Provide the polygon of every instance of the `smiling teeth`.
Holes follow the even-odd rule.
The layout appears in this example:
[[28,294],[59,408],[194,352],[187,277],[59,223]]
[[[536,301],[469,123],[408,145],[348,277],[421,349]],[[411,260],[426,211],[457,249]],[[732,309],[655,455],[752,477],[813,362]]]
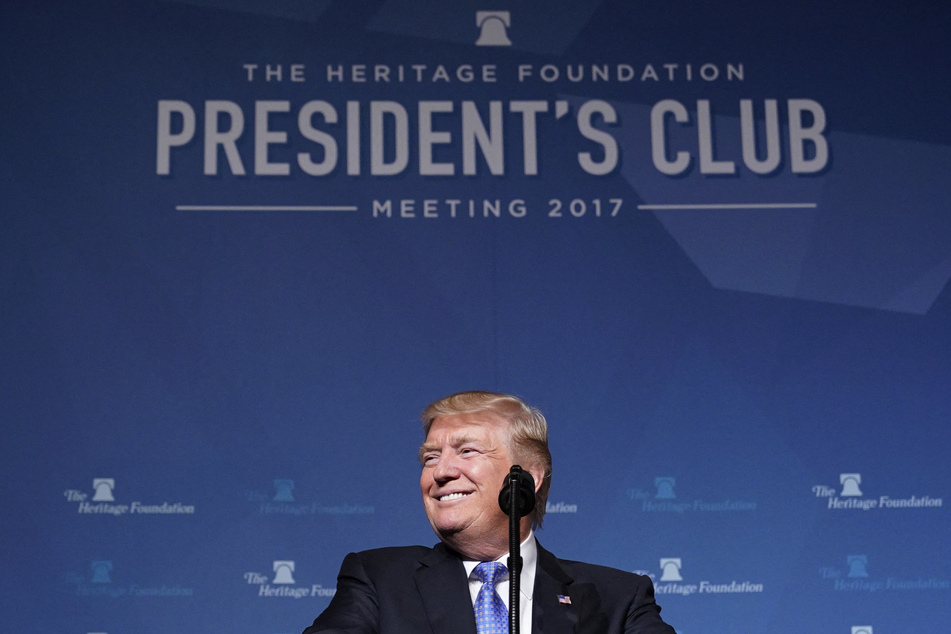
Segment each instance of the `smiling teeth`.
[[463,493],[454,493],[439,497],[439,501],[447,501],[457,499],[464,497],[469,494]]

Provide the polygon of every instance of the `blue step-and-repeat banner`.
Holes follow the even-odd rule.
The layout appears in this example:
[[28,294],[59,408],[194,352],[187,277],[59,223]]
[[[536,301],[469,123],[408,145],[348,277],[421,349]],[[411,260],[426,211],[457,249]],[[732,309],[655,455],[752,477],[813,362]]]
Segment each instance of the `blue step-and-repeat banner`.
[[555,475],[541,542],[558,555],[650,574],[666,619],[682,634],[946,634],[951,631],[951,201],[951,123],[948,115],[951,11],[940,2],[513,0],[181,0],[65,2],[14,0],[4,3],[0,108],[2,462],[5,486],[0,604],[7,632],[296,634],[329,604],[341,558],[352,549],[435,542],[418,498],[419,413],[427,402],[458,390],[483,389],[516,393],[548,415]]

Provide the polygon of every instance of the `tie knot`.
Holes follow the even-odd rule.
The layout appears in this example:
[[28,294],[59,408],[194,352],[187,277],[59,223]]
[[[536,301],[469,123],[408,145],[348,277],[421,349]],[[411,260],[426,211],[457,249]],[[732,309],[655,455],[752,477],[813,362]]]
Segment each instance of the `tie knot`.
[[493,586],[497,584],[499,579],[507,572],[507,568],[499,562],[482,562],[475,568],[474,572],[477,578],[484,583],[492,584]]

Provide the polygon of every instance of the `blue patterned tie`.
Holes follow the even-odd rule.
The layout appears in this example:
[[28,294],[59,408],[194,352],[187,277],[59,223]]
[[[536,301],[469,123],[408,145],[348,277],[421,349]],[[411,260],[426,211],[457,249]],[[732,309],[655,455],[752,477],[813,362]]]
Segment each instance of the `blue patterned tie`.
[[498,562],[482,562],[474,570],[476,577],[483,582],[474,604],[474,610],[478,634],[509,634],[508,621],[508,611],[502,599],[495,588],[498,581],[507,571],[506,567]]

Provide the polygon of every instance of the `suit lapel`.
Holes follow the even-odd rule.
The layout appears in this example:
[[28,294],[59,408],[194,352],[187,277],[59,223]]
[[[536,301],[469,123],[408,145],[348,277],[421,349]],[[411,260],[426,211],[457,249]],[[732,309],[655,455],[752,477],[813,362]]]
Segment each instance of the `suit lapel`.
[[[578,617],[582,608],[583,595],[572,588],[572,579],[559,564],[554,556],[539,544],[535,583],[533,597],[533,632],[543,632],[547,634],[573,634],[578,631]],[[564,596],[570,603],[558,599]]]
[[476,634],[476,630],[471,597],[462,560],[458,555],[441,543],[419,561],[421,565],[413,576],[432,629],[433,634]]

